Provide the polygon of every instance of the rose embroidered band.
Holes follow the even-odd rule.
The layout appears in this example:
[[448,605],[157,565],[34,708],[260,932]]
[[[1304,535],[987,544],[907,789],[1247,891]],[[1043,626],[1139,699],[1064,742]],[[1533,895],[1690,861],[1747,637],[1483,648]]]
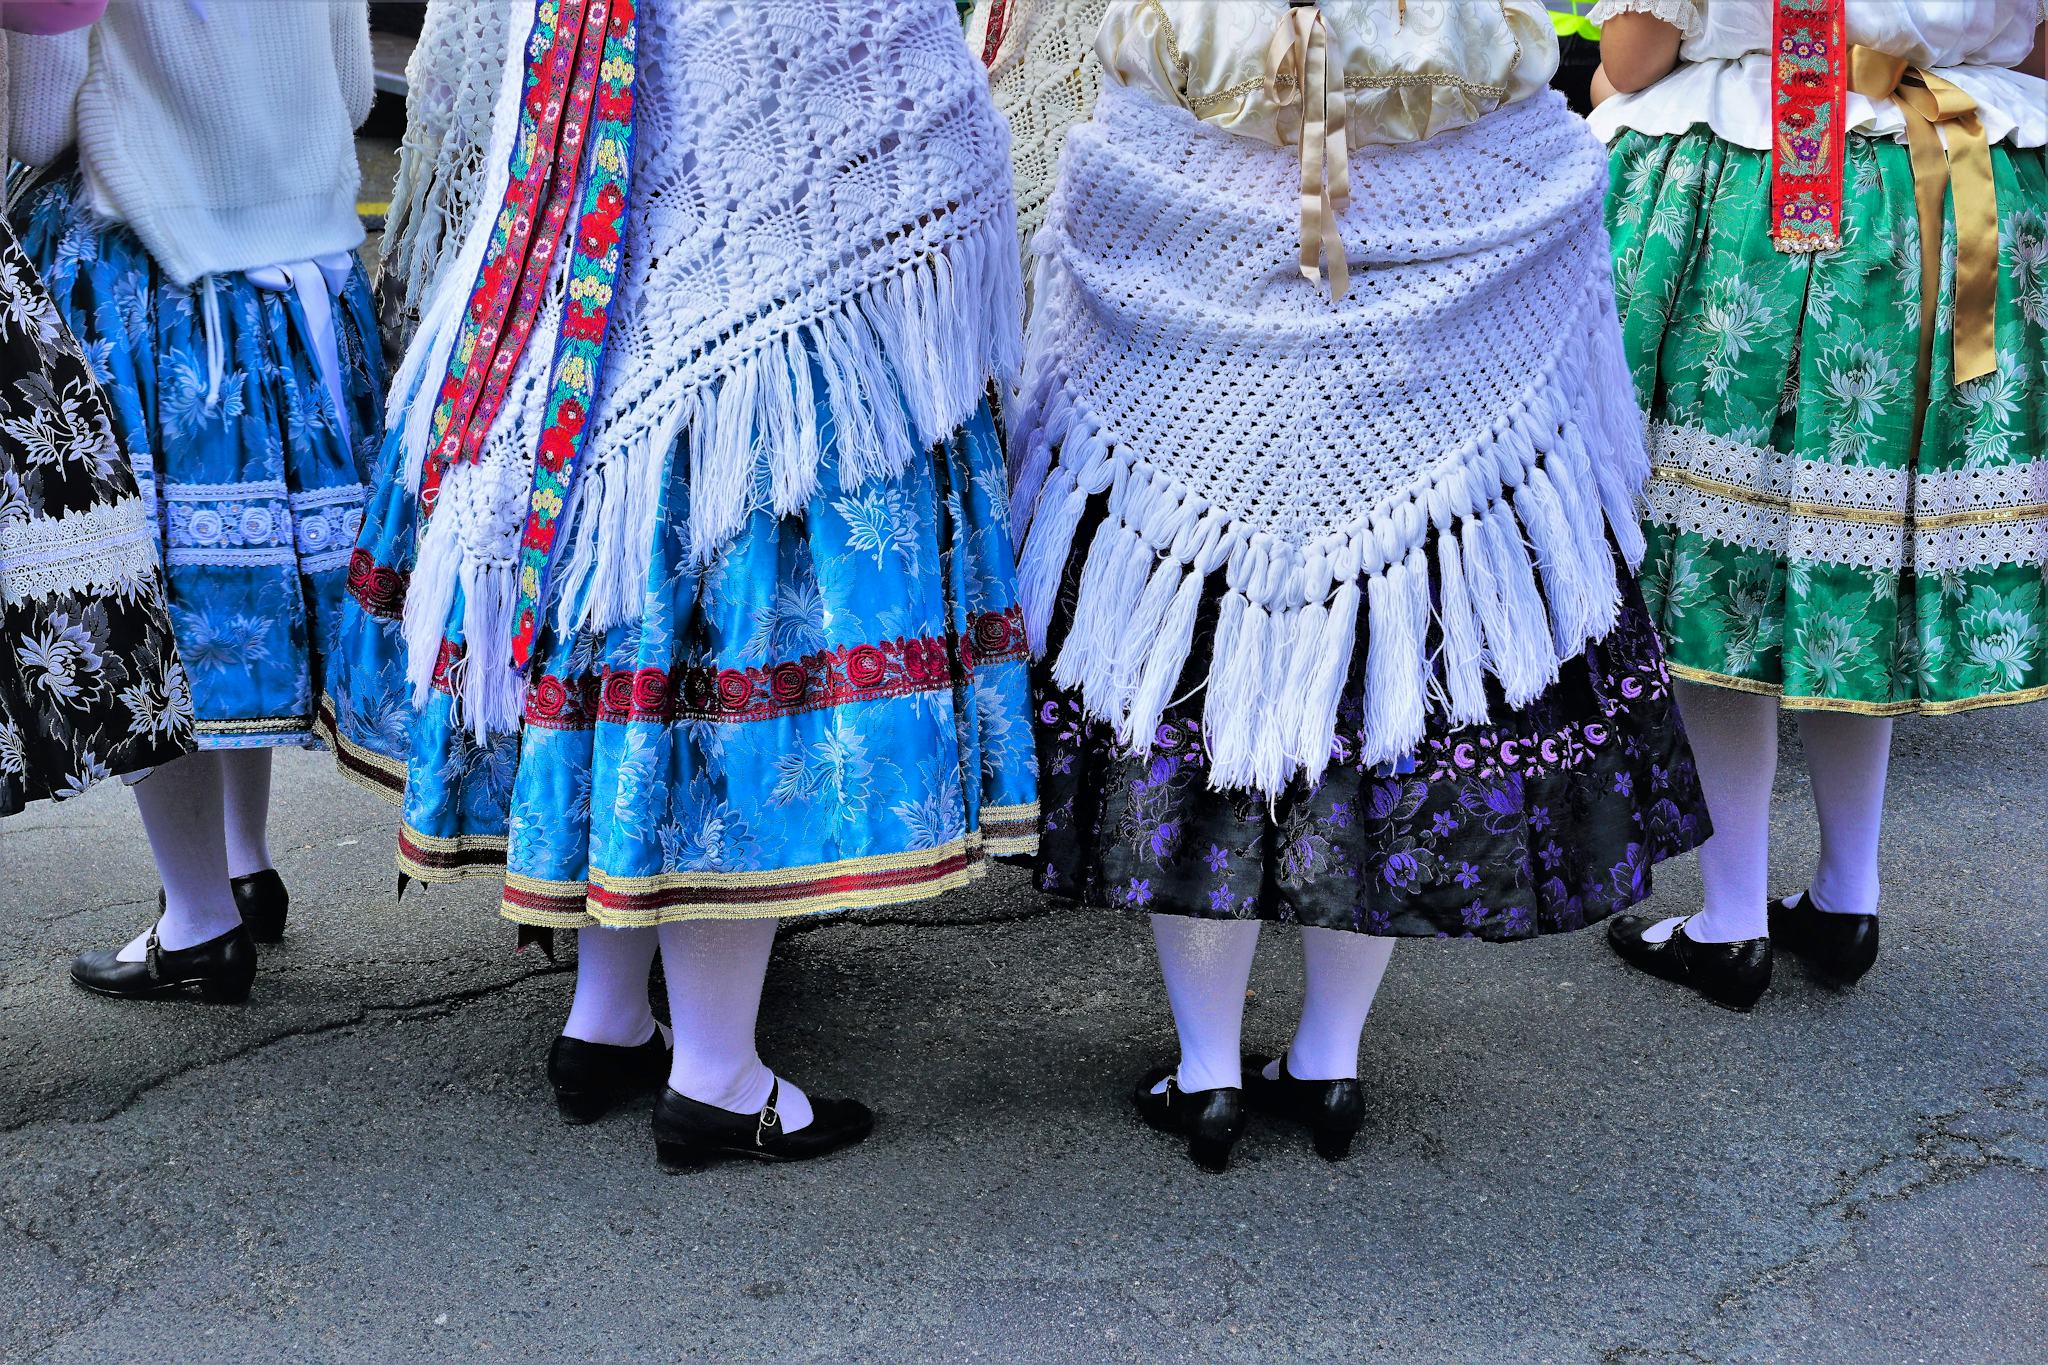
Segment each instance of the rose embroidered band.
[[436,404],[422,480],[422,516],[430,518],[442,478],[453,463],[476,460],[519,369],[565,237],[570,240],[567,284],[518,564],[512,659],[522,669],[531,658],[548,563],[575,474],[600,379],[613,296],[621,264],[630,185],[636,52],[636,0],[555,0],[539,5],[527,45],[527,68],[508,183]]
[[1840,248],[1848,92],[1895,104],[1902,116],[1912,167],[1921,246],[1921,350],[1917,388],[1920,412],[1924,413],[1929,385],[1943,253],[1944,207],[1952,187],[1958,242],[1954,315],[1954,383],[1966,383],[1996,370],[1993,328],[1998,248],[1996,193],[1990,151],[1973,99],[1950,81],[1906,62],[1845,41],[1844,0],[1778,0],[1774,19],[1772,237],[1780,252],[1831,251]]

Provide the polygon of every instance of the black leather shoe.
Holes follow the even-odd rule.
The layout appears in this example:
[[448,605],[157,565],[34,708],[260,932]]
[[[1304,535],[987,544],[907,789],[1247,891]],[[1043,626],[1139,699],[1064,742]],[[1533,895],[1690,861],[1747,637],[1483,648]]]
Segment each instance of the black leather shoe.
[[1267,1079],[1263,1070],[1274,1059],[1253,1054],[1242,1059],[1245,1103],[1251,1110],[1308,1126],[1318,1155],[1332,1162],[1345,1160],[1362,1125],[1365,1107],[1361,1085],[1356,1079],[1304,1080],[1290,1076],[1284,1056],[1280,1061],[1277,1079]]
[[553,1042],[548,1059],[548,1075],[561,1116],[570,1125],[592,1124],[619,1105],[661,1087],[670,1071],[672,1056],[658,1028],[645,1043],[635,1046],[601,1044],[559,1035]]
[[1879,920],[1875,914],[1832,914],[1817,907],[1807,892],[1790,908],[1774,900],[1768,910],[1771,939],[1803,961],[1824,982],[1842,989],[1855,984],[1874,964],[1879,952]]
[[688,1169],[726,1156],[778,1163],[814,1159],[860,1142],[872,1132],[876,1116],[864,1105],[849,1099],[812,1099],[813,1121],[792,1133],[781,1130],[778,1105],[780,1083],[777,1079],[764,1109],[757,1114],[742,1114],[693,1100],[671,1088],[665,1089],[652,1114],[658,1161],[669,1169]]
[[74,959],[70,975],[77,984],[98,994],[129,999],[157,999],[179,994],[192,987],[208,1003],[241,1004],[248,1000],[257,966],[256,952],[246,928],[240,924],[219,936],[181,950],[163,949],[153,925],[148,937],[144,961],[120,962],[118,948],[91,950]]
[[[1174,1068],[1159,1068],[1147,1074],[1135,1087],[1132,1100],[1144,1121],[1156,1130],[1186,1138],[1190,1158],[1205,1170],[1219,1174],[1227,1169],[1232,1150],[1246,1128],[1243,1089],[1223,1087],[1194,1092],[1181,1091]],[[1164,1091],[1153,1092],[1162,1078],[1168,1082]]]
[[1645,942],[1642,934],[1667,916],[1620,914],[1610,920],[1608,936],[1611,947],[1628,963],[1655,976],[1687,986],[1714,1003],[1741,1012],[1750,1011],[1770,984],[1772,972],[1772,941],[1767,937],[1712,944],[1696,942],[1685,935],[1683,918],[1663,942]]
[[280,875],[273,869],[267,869],[231,880],[230,885],[244,924],[255,942],[269,944],[280,942],[284,934],[289,905],[289,895]]

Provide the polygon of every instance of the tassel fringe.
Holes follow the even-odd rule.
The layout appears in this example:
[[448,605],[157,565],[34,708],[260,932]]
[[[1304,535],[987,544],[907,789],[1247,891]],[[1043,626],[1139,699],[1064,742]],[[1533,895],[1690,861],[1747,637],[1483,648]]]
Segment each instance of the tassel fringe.
[[[635,410],[660,416],[582,472],[564,510],[552,578],[554,623],[559,633],[600,632],[640,617],[656,544],[670,521],[685,525],[689,559],[701,565],[717,554],[759,509],[787,516],[803,509],[829,478],[849,494],[874,479],[894,477],[966,423],[994,384],[1013,385],[1022,362],[1021,275],[1007,203],[927,256],[784,335],[749,349],[709,382],[673,393],[658,390]],[[408,617],[409,675],[417,692],[430,677],[458,586],[463,594],[462,630],[471,650],[458,694],[480,736],[517,724],[520,687],[484,658],[510,637],[516,593],[498,591],[489,567],[475,567],[450,538],[436,556],[423,544]],[[444,374],[487,234],[473,233],[463,256],[445,275],[395,383],[393,419],[404,423],[409,486],[417,493],[439,376]],[[1064,562],[1040,566],[1042,602],[1048,602]],[[446,505],[452,485],[480,475],[481,466],[461,466],[442,487]],[[1074,503],[1060,539],[1070,539],[1085,498]],[[679,483],[687,489],[688,509],[669,507]],[[544,323],[536,329],[535,352],[549,352]],[[435,517],[426,540],[433,544],[449,517]],[[1107,462],[1099,462],[1097,492],[1111,477]],[[1042,641],[1048,613],[1041,609],[1034,638]]]
[[[1172,483],[1129,455],[1058,379],[1057,337],[1035,337],[1011,430],[1013,525],[1020,544],[1020,587],[1030,641],[1040,654],[1089,497],[1113,489],[1080,571],[1072,624],[1053,663],[1053,676],[1137,753],[1147,753],[1186,668],[1209,575],[1225,568],[1202,709],[1213,786],[1275,795],[1293,781],[1319,782],[1337,748],[1337,713],[1361,647],[1366,707],[1356,761],[1379,765],[1414,751],[1434,711],[1459,728],[1490,720],[1489,675],[1508,707],[1524,706],[1556,681],[1561,665],[1612,630],[1621,612],[1615,549],[1633,564],[1643,553],[1637,502],[1649,473],[1643,426],[1620,350],[1610,298],[1597,289],[1584,308],[1583,339],[1563,353],[1482,451],[1368,525],[1297,547],[1231,524],[1217,511],[1167,491]],[[1060,325],[1042,309],[1033,328]]]

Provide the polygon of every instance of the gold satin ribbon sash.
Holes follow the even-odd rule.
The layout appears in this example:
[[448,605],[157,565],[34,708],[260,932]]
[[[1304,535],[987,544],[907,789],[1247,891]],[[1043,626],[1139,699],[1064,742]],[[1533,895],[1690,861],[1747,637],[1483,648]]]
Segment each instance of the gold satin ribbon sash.
[[[1944,78],[1858,44],[1850,50],[1849,89],[1872,100],[1891,100],[1902,112],[1913,171],[1922,256],[1921,352],[1918,376],[1919,411],[1925,413],[1942,264],[1944,201],[1952,185],[1958,244],[1953,332],[1955,383],[1960,384],[1995,371],[1994,317],[1999,249],[1996,194],[1990,149],[1972,97]],[[1946,150],[1936,125],[1945,125],[1949,135]]]
[[1301,158],[1300,205],[1301,228],[1300,269],[1306,279],[1321,284],[1326,264],[1332,299],[1341,299],[1349,293],[1350,279],[1346,249],[1338,229],[1337,215],[1350,207],[1346,98],[1342,80],[1332,81],[1329,30],[1321,11],[1313,6],[1296,5],[1284,15],[1268,51],[1266,94],[1285,109],[1299,105]]

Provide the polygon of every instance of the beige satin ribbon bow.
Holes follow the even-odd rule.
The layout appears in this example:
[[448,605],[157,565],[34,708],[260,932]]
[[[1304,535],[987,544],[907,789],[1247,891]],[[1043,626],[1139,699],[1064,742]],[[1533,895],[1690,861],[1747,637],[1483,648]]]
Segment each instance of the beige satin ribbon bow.
[[[1903,115],[1914,178],[1922,255],[1920,410],[1924,415],[1931,363],[1942,258],[1944,200],[1952,185],[1958,242],[1954,325],[1954,381],[1959,384],[1995,371],[1994,318],[1999,250],[1996,193],[1989,146],[1972,97],[1944,78],[1858,44],[1851,49],[1849,86],[1867,99],[1892,101]],[[1946,125],[1949,135],[1946,151],[1936,125]]]
[[1342,299],[1349,293],[1350,279],[1346,249],[1338,229],[1337,215],[1350,207],[1346,97],[1341,79],[1332,81],[1329,29],[1322,13],[1313,5],[1294,5],[1284,15],[1269,48],[1265,93],[1284,109],[1299,105],[1301,158],[1300,207],[1300,271],[1306,279],[1321,284],[1326,263],[1332,299]]

